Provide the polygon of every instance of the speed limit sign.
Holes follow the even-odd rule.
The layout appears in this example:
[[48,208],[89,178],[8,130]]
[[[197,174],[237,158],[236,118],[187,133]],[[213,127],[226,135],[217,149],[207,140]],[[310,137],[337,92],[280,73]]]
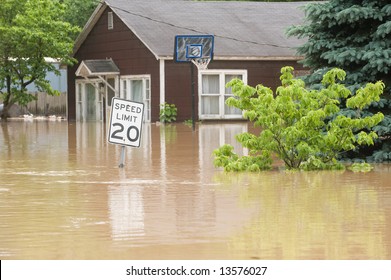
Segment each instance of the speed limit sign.
[[128,146],[139,147],[140,145],[141,132],[143,121],[144,104],[142,103],[132,101],[118,98],[112,98],[112,107],[110,123],[110,127],[108,135],[108,141],[113,144],[118,144]]

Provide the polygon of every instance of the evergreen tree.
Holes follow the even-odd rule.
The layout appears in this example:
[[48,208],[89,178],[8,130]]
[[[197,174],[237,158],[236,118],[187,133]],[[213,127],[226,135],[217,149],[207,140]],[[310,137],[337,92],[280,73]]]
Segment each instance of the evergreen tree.
[[[325,72],[331,68],[338,67],[344,69],[347,73],[346,85],[354,92],[368,82],[383,81],[386,87],[382,98],[379,102],[375,102],[365,108],[359,115],[366,116],[381,111],[385,116],[384,120],[373,129],[380,135],[375,146],[370,150],[357,150],[347,156],[352,157],[359,157],[381,162],[391,160],[391,26],[391,4],[389,0],[332,0],[325,2],[311,3],[305,6],[306,20],[303,25],[289,27],[288,35],[306,39],[305,43],[298,48],[298,53],[304,56],[303,64],[313,70],[312,74],[306,77],[306,82],[316,86]],[[345,104],[341,104],[343,114],[349,116],[357,115],[359,113],[346,108]]]

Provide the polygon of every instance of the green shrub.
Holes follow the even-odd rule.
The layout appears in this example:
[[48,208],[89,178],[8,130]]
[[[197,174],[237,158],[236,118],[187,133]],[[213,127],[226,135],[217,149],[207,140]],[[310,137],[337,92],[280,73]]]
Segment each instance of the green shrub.
[[369,164],[364,162],[360,163],[353,163],[350,167],[349,165],[348,169],[354,172],[368,172],[372,170],[373,168],[374,167]]
[[173,104],[169,104],[165,102],[166,103],[159,105],[161,106],[160,111],[160,121],[165,123],[169,123],[175,121],[176,121],[177,113],[177,109],[175,105]]
[[[235,79],[228,83],[226,87],[231,87],[234,95],[225,102],[229,105],[244,110],[244,116],[256,126],[261,127],[261,131],[259,135],[248,133],[239,134],[235,137],[243,146],[249,150],[249,157],[239,157],[226,145],[214,151],[215,161],[215,166],[222,167],[228,171],[254,171],[267,169],[271,167],[272,155],[276,155],[284,162],[287,169],[319,170],[324,169],[340,169],[345,168],[338,160],[342,153],[352,150],[361,145],[372,145],[378,135],[371,129],[382,121],[384,116],[380,113],[360,117],[360,111],[371,103],[379,100],[385,86],[381,81],[374,83],[369,83],[354,94],[346,87],[337,81],[344,81],[346,73],[340,69],[332,69],[324,75],[322,82],[323,88],[316,90],[308,90],[302,80],[293,78],[293,67],[284,67],[281,71],[281,78],[282,86],[278,87],[275,94],[271,89],[261,85],[254,87],[246,85],[240,79]],[[339,105],[342,101],[356,112],[355,116],[349,117],[337,114],[340,110]]]

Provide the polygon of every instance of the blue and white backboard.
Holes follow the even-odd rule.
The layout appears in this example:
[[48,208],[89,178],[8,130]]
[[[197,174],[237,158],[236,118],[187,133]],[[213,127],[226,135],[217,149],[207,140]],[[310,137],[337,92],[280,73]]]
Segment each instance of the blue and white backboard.
[[175,48],[174,52],[176,62],[189,62],[195,59],[202,59],[207,58],[211,60],[213,59],[214,39],[214,35],[176,35],[175,38]]

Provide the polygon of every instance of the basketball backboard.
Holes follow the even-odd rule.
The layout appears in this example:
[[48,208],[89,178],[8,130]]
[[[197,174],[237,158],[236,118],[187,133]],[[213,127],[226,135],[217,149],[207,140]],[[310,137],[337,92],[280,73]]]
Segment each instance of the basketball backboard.
[[190,62],[199,59],[206,59],[213,60],[214,36],[212,35],[176,35],[175,38],[175,62]]

